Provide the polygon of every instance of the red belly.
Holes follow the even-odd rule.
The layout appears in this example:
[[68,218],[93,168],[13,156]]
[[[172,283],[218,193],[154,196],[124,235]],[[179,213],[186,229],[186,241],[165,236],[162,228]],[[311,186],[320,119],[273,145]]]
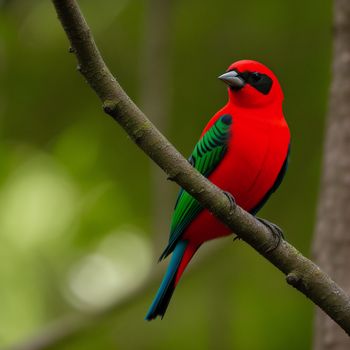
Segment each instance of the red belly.
[[[272,124],[264,122],[252,121],[246,118],[238,119],[234,118],[232,133],[227,152],[224,158],[215,170],[209,177],[211,181],[223,190],[230,192],[235,198],[238,205],[248,211],[257,206],[265,195],[273,186],[286,158],[290,141],[289,130],[286,123]],[[207,210],[203,210],[189,225],[184,233],[183,239],[188,239],[199,244],[205,241],[230,234],[230,229],[220,222]]]

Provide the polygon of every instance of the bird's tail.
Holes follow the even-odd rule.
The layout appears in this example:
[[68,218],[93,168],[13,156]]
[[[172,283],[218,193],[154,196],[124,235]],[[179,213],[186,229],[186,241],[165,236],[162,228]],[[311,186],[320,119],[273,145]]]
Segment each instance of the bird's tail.
[[145,320],[149,321],[156,318],[158,315],[163,318],[173,293],[178,282],[187,265],[195,253],[198,247],[188,243],[188,241],[180,241],[176,246],[174,250],[169,264],[166,273],[155,297],[146,315]]

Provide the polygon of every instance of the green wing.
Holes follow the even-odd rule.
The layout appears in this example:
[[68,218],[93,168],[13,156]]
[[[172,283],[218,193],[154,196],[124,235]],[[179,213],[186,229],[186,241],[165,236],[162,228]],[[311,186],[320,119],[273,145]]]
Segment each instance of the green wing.
[[[188,161],[202,174],[207,178],[223,158],[226,151],[232,122],[232,117],[226,114],[219,118],[197,143]],[[168,256],[173,250],[176,244],[181,237],[185,229],[198,214],[202,210],[202,206],[187,192],[181,188],[176,203],[171,224],[170,236],[168,245],[162,254],[160,260]]]

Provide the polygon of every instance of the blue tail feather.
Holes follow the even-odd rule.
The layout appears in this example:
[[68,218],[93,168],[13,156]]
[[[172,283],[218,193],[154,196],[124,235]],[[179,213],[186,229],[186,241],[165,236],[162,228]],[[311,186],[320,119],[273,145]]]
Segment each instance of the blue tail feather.
[[175,288],[175,277],[188,243],[187,241],[179,241],[174,250],[168,267],[166,273],[155,297],[146,315],[145,320],[150,320],[154,319],[159,315],[163,318]]

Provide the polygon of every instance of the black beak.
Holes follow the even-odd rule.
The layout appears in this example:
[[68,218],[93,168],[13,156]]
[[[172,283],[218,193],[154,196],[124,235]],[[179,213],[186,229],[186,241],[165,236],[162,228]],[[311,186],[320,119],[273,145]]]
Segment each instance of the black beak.
[[244,87],[245,83],[244,79],[235,71],[229,71],[219,76],[218,79],[222,80],[224,82],[232,88],[232,89],[237,90],[238,90]]

